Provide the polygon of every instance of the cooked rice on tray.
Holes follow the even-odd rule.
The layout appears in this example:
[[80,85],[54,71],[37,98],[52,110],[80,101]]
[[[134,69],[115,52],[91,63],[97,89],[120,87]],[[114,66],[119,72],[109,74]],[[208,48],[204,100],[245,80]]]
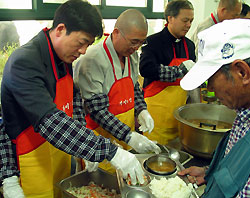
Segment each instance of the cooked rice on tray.
[[159,179],[159,180],[154,178],[150,183],[149,189],[150,188],[151,190],[153,195],[154,195],[158,198],[190,198],[191,193],[192,189],[192,184],[188,184],[188,185],[181,179],[177,176],[173,178],[167,178],[169,179],[163,178]]

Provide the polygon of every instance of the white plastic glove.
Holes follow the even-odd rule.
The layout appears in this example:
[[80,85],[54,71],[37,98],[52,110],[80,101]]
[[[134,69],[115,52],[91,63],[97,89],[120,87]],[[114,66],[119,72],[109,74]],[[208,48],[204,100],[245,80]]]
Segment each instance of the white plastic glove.
[[3,192],[4,198],[25,198],[24,193],[19,183],[18,178],[17,176],[14,176],[7,178],[3,180]]
[[156,145],[156,143],[148,139],[147,137],[140,134],[136,132],[131,132],[129,135],[131,136],[130,141],[129,139],[128,145],[132,147],[136,152],[141,153],[148,153],[153,151],[154,152],[157,154],[159,154],[161,151],[160,147]]
[[150,114],[147,110],[142,110],[138,116],[138,121],[141,126],[139,128],[140,131],[144,132],[148,131],[148,133],[151,133],[154,127],[154,121]]
[[97,162],[93,162],[85,160],[84,159],[85,165],[85,170],[87,170],[89,172],[93,172],[97,170],[98,168],[99,163]]
[[136,157],[135,156],[135,155],[118,147],[118,149],[115,155],[110,162],[115,168],[121,170],[123,175],[123,179],[127,179],[129,173],[131,180],[132,185],[136,185],[137,181],[141,184],[143,184],[145,181],[143,175],[144,177],[144,172],[140,163]]
[[[93,162],[89,161],[79,158],[74,157],[74,158],[76,162],[76,169],[75,173],[77,173],[83,170],[85,170],[89,172],[93,172],[97,170],[98,168],[99,163],[97,162]],[[84,161],[85,165],[85,169],[83,169],[82,165],[82,161]]]
[[181,63],[185,66],[188,71],[194,66],[194,64],[196,63],[191,60],[185,60],[187,61],[184,61]]

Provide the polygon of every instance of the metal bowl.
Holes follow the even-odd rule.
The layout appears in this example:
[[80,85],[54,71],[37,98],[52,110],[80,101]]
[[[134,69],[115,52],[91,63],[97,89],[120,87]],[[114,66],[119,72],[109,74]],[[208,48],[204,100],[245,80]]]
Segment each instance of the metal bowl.
[[145,160],[143,164],[144,168],[151,173],[158,175],[169,175],[173,174],[176,170],[176,163],[167,156],[169,155],[163,154],[159,154],[152,156]]
[[[178,122],[179,133],[180,141],[183,147],[190,153],[197,156],[207,158],[211,158],[212,154],[221,138],[225,135],[223,134],[230,129],[234,120],[236,116],[236,112],[230,109],[223,105],[211,104],[199,103],[195,103],[182,106],[178,108],[174,111],[174,115]],[[198,125],[195,121],[201,122]],[[227,128],[224,124],[230,125]]]
[[148,193],[142,190],[138,190],[134,189],[129,191],[126,193],[126,198],[151,198],[151,195]]

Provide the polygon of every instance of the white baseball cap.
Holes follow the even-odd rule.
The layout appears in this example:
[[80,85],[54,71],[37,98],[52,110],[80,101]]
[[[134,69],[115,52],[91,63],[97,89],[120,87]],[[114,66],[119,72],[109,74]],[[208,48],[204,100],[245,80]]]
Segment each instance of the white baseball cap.
[[195,64],[190,70],[183,78],[180,82],[181,87],[185,90],[193,90],[199,86],[207,80],[218,70],[225,64],[231,63],[237,59],[245,59],[250,57],[250,19],[233,19],[229,20],[225,20],[222,22],[214,25],[198,34],[199,41],[198,52],[198,60]]

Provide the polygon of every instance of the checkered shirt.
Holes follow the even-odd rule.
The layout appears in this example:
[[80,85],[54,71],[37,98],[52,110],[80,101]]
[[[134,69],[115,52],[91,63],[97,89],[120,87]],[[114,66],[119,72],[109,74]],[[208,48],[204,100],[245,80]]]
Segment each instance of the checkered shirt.
[[179,65],[181,66],[165,66],[161,64],[159,68],[159,80],[165,82],[174,82],[177,80],[175,79],[182,78],[188,71],[184,65],[184,64]]
[[[127,125],[123,123],[118,119],[113,114],[108,111],[109,103],[109,99],[107,95],[103,94],[97,94],[95,95],[89,99],[85,100],[85,104],[90,114],[90,117],[95,121],[104,129],[109,132],[115,137],[120,140],[125,140],[126,135],[130,132],[131,129]],[[143,109],[147,109],[146,103],[145,103],[143,95],[138,83],[137,82],[134,89],[135,113],[136,117]]]
[[8,136],[5,132],[5,128],[2,122],[0,125],[0,165],[0,181],[1,181],[6,178],[16,175],[19,175],[19,171],[17,170],[15,158],[12,148],[11,143],[12,145],[11,141]]
[[[227,146],[225,151],[225,155],[227,155],[232,148],[241,138],[245,136],[248,131],[249,133],[250,127],[250,108],[248,109],[241,109],[237,110],[237,115],[232,127]],[[249,177],[247,182],[243,189],[236,197],[237,198],[250,198],[250,177]]]

